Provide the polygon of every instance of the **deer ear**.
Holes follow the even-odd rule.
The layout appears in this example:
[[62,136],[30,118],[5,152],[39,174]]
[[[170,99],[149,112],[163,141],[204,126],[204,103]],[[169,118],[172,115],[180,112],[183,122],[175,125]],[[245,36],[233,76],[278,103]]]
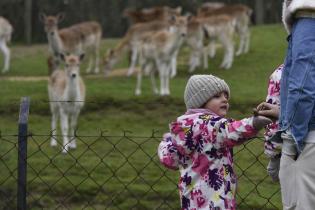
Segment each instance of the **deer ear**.
[[39,19],[41,22],[45,22],[46,17],[47,17],[44,13],[40,13],[39,15]]
[[59,13],[58,13],[56,17],[57,17],[58,23],[62,22],[65,18],[65,13],[63,12]]
[[79,56],[80,63],[84,58],[85,56],[85,53],[81,53]]

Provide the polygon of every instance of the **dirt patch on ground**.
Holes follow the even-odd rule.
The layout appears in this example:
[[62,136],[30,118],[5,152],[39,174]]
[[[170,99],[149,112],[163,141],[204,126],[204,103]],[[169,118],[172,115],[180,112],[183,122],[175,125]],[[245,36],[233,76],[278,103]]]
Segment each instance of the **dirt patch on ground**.
[[[15,81],[46,81],[48,80],[48,76],[0,76],[0,80]],[[116,69],[111,72],[105,77],[104,77],[103,73],[99,74],[89,75],[85,75],[82,77],[87,78],[97,79],[100,78],[104,78],[118,77],[127,76],[127,73],[128,69]],[[133,75],[137,73],[139,70],[140,69],[135,69]]]

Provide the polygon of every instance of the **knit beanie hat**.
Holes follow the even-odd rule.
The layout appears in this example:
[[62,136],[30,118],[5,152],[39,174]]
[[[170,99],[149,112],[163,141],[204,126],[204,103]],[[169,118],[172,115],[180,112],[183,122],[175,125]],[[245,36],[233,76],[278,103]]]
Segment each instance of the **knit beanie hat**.
[[185,104],[187,109],[201,108],[206,102],[214,96],[222,92],[227,92],[229,98],[230,96],[230,91],[229,87],[225,81],[215,76],[211,75],[195,75],[191,76],[187,83],[185,90],[184,97]]

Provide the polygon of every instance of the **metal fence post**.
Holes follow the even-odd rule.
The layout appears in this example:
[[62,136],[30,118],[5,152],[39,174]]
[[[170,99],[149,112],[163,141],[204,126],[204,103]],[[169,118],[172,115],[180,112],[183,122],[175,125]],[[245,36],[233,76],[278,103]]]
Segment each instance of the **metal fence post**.
[[17,203],[17,209],[20,210],[26,210],[26,182],[27,162],[27,135],[28,129],[27,127],[29,111],[30,102],[30,98],[28,97],[22,97],[21,100],[19,117],[18,134],[18,170]]

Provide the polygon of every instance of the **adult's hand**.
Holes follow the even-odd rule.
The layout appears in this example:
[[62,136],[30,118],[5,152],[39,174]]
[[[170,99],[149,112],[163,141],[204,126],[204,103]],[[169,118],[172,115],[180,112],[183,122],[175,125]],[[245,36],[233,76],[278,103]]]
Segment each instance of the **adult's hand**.
[[265,102],[263,102],[257,106],[257,114],[263,116],[271,118],[278,119],[279,117],[280,112],[280,108],[279,105],[276,105]]

